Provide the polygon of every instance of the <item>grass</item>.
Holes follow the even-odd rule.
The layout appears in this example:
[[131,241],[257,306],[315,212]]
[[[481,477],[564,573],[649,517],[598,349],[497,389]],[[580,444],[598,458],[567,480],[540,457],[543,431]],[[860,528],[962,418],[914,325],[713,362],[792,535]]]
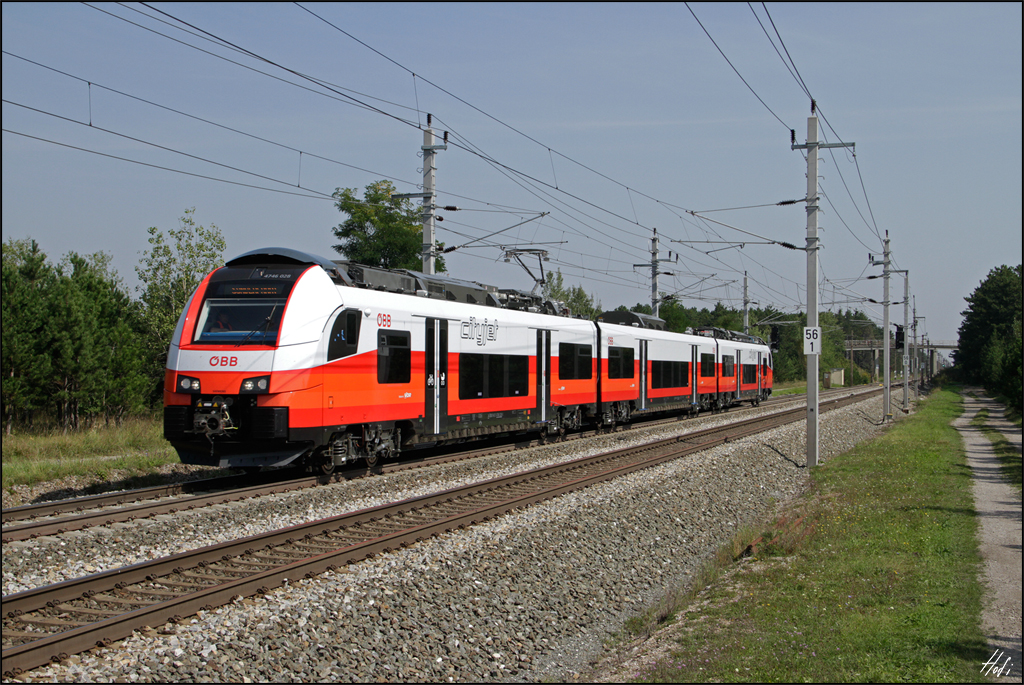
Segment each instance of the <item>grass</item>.
[[2,483],[5,490],[17,485],[29,485],[70,476],[76,476],[107,480],[115,473],[122,477],[126,475],[138,486],[144,485],[148,475],[157,467],[178,462],[177,455],[162,436],[162,421],[153,419],[132,419],[118,427],[102,428],[66,434],[56,431],[39,434],[22,434],[4,435],[2,443]]
[[825,682],[870,681],[979,682],[982,663],[990,656],[980,625],[982,589],[978,581],[977,526],[967,467],[959,436],[949,423],[962,412],[958,394],[944,390],[932,394],[916,414],[902,420],[882,437],[831,460],[812,472],[812,491],[775,522],[741,532],[697,580],[697,594],[679,595],[630,622],[626,629],[642,635],[668,623],[672,629],[671,655],[635,675],[636,682],[741,681]]
[[799,394],[805,394],[807,385],[805,380],[799,380],[797,381],[790,381],[783,383],[773,383],[772,396],[790,395]]
[[[794,380],[796,381],[777,382],[773,383],[772,394],[773,397],[788,395],[805,394],[807,387],[806,380]],[[819,383],[819,390],[825,390],[823,384]],[[850,386],[836,386],[836,388],[848,387]]]

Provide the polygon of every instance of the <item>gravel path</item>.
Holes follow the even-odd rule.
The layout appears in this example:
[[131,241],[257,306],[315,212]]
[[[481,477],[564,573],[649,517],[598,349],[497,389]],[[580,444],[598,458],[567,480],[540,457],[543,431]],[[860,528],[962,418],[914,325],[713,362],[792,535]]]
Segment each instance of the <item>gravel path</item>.
[[1021,430],[1003,418],[1003,408],[985,395],[980,388],[969,388],[963,394],[965,406],[963,415],[952,423],[961,433],[972,473],[975,507],[980,521],[979,548],[985,563],[983,577],[987,588],[982,619],[982,626],[994,656],[999,655],[997,669],[1007,665],[1007,671],[998,680],[1002,682],[1022,682],[1022,502],[1020,492],[1004,480],[1000,473],[1000,466],[987,436],[970,424],[980,409],[988,408],[987,426],[1001,430],[1019,451],[1021,447]]
[[[779,503],[798,495],[804,482],[804,425],[799,423],[555,499],[521,512],[286,587],[132,637],[119,643],[26,674],[25,680],[67,681],[371,681],[558,681],[571,678],[601,651],[603,642],[631,617],[689,578],[699,566],[739,526],[771,514]],[[630,431],[579,444],[567,443],[503,455],[488,462],[435,467],[429,473],[397,474],[229,505],[216,509],[3,547],[4,591],[128,562],[137,557],[158,556],[311,517],[323,517],[401,497],[565,459],[657,435],[686,432],[724,419],[708,417],[661,428]],[[820,439],[823,460],[879,433],[879,401],[874,400],[821,416]]]

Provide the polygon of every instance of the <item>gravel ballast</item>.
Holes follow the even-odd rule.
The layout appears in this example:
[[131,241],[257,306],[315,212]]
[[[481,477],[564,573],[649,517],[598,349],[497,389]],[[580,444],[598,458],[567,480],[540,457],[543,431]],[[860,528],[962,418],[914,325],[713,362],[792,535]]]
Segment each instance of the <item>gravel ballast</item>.
[[[363,562],[189,618],[25,674],[22,678],[52,681],[396,681],[565,680],[585,666],[623,622],[686,581],[738,527],[772,515],[779,503],[798,495],[804,483],[804,426],[802,422],[585,489],[480,525]],[[140,522],[3,546],[4,593],[258,532],[517,471],[663,435],[690,431],[730,418],[717,416],[587,440],[532,449],[479,461],[383,476]],[[820,451],[823,461],[878,433],[879,399],[822,415],[820,422]]]

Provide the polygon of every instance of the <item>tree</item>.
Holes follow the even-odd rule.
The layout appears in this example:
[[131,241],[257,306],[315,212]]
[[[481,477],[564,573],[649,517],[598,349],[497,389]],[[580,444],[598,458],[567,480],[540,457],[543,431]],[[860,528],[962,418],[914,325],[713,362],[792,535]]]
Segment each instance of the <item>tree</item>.
[[3,243],[2,254],[2,401],[6,433],[10,434],[15,421],[27,419],[30,423],[34,412],[44,407],[47,401],[46,386],[50,375],[51,365],[49,352],[52,330],[48,308],[48,291],[54,279],[52,268],[34,240],[12,240]]
[[564,279],[559,269],[553,274],[549,274],[542,289],[542,294],[544,298],[565,304],[574,316],[590,320],[595,319],[602,311],[601,305],[599,301],[595,303],[594,298],[586,293],[582,286],[573,286],[568,288],[564,287]]
[[[1005,373],[1014,373],[1008,369],[1003,370],[1004,361],[1012,365],[1013,357],[1005,354],[1020,347],[1014,333],[1014,322],[1021,319],[1022,305],[1022,265],[1011,267],[1004,265],[992,270],[969,297],[965,298],[969,306],[961,313],[965,318],[959,330],[958,349],[955,354],[954,361],[961,376],[966,382],[985,383],[988,387]],[[1016,380],[1019,389],[1020,383],[1019,376]]]
[[[332,229],[335,236],[342,241],[333,248],[350,261],[369,266],[392,269],[422,270],[422,231],[420,213],[408,199],[393,198],[395,187],[390,181],[382,180],[367,185],[362,200],[358,199],[355,189],[337,188],[333,196],[337,200],[335,206],[350,217]],[[435,260],[436,273],[445,273],[444,259],[439,256]],[[438,243],[439,250],[444,244]]]
[[24,240],[5,243],[3,254],[3,408],[7,434],[18,420],[32,425],[35,412],[45,409],[66,432],[99,420],[119,420],[126,414],[143,410],[150,382],[145,374],[147,355],[142,343],[141,307],[128,296],[115,272],[110,268],[111,256],[101,252],[86,256],[68,253],[54,269],[34,241]]
[[1006,399],[1007,403],[1020,414],[1024,400],[1024,353],[1022,335],[1022,319],[1019,314],[1013,324],[1006,354],[1003,360],[1003,371],[999,391]]
[[170,339],[177,321],[193,293],[208,273],[223,265],[223,253],[227,246],[220,230],[212,224],[207,228],[194,222],[195,207],[185,210],[185,214],[179,221],[179,228],[168,231],[168,238],[156,227],[147,228],[151,249],[143,252],[136,272],[142,285],[138,287],[144,307],[143,315],[147,332],[145,339],[151,359],[149,374],[155,381],[158,388],[162,378]]
[[144,407],[152,382],[146,374],[147,358],[145,334],[140,305],[128,296],[119,277],[110,267],[111,256],[101,252],[83,257],[73,252],[65,256],[58,267],[51,307],[51,318],[62,330],[53,337],[52,353],[54,397],[58,418],[65,431],[98,421],[120,421],[126,413],[136,413]]

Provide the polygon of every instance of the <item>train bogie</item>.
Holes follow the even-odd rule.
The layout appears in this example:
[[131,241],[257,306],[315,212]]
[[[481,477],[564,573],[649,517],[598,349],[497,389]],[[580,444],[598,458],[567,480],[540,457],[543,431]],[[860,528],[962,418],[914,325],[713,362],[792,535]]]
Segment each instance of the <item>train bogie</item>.
[[543,305],[524,295],[420,274],[388,272],[353,266],[345,271],[330,261],[275,247],[242,255],[208,276],[190,300],[171,341],[165,383],[165,433],[185,463],[251,468],[299,462],[324,471],[359,458],[371,463],[417,447],[504,433],[562,434],[571,428],[627,422],[634,414],[719,408],[742,401],[758,401],[770,393],[770,353],[761,341],[676,333],[621,323],[593,322],[541,313]]

